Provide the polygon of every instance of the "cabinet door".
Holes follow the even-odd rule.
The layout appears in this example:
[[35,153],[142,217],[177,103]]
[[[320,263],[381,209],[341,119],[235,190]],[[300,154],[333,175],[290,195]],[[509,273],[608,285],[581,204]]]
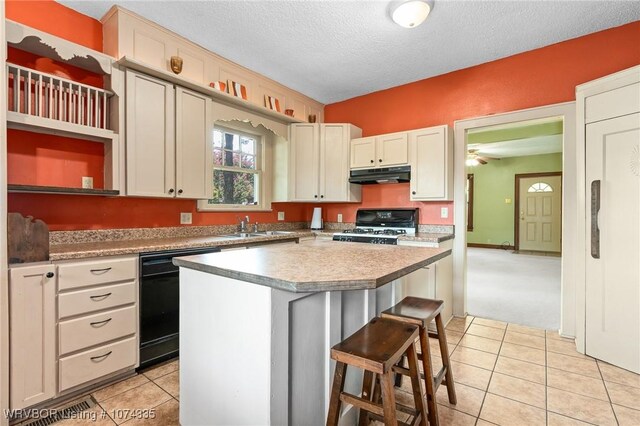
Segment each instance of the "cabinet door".
[[375,163],[377,167],[384,167],[398,165],[404,165],[408,164],[408,141],[406,133],[395,133],[397,134],[382,135],[377,138],[376,154]]
[[213,105],[209,97],[178,87],[176,91],[176,194],[177,198],[207,199],[212,197],[213,163],[212,145],[213,141]]
[[640,272],[638,265],[640,252],[640,112],[586,125],[586,191],[585,195],[587,219],[586,234],[586,354],[636,373],[640,373]]
[[431,264],[401,278],[402,284],[403,297],[407,297],[409,296],[430,299],[436,299],[436,264]]
[[319,174],[320,184],[320,199],[323,201],[349,201],[349,146],[350,142],[349,135],[349,125],[339,124],[322,124],[320,127],[320,170]]
[[319,200],[318,182],[319,178],[319,124],[293,124],[290,128],[291,135],[290,136],[291,147],[290,158],[291,159],[289,180],[291,184],[291,192],[290,197],[291,201],[315,201]]
[[126,113],[127,195],[159,197],[175,197],[175,106],[174,89],[171,84],[128,70],[126,74]]
[[55,308],[56,292],[55,265],[39,265],[37,266],[10,268],[10,383],[11,409],[19,409],[31,406],[51,398],[55,395],[56,341],[56,315]]
[[350,169],[365,168],[371,168],[375,167],[376,145],[376,137],[368,137],[366,138],[360,138],[351,140],[350,145]]
[[411,192],[411,200],[448,200],[452,198],[452,159],[451,144],[447,126],[440,126],[416,131],[409,132],[409,140],[410,162],[412,167],[410,188]]

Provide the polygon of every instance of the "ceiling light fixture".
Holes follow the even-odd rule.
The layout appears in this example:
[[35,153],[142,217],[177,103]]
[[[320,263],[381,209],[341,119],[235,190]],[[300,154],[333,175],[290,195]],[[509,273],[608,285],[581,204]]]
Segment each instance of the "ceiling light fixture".
[[420,25],[426,19],[433,7],[433,2],[424,0],[409,0],[398,3],[392,3],[391,8],[391,16],[394,22],[403,27],[408,28],[414,28]]
[[475,158],[468,158],[466,161],[466,166],[470,167],[474,167],[479,165],[480,164],[478,160]]

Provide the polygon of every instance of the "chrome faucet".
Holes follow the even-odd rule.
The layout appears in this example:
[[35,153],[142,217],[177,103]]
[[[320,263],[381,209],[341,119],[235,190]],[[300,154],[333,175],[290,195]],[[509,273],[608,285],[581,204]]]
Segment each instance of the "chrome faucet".
[[249,216],[245,216],[245,218],[244,219],[240,219],[239,226],[240,224],[240,232],[243,233],[247,233],[248,231],[249,220]]

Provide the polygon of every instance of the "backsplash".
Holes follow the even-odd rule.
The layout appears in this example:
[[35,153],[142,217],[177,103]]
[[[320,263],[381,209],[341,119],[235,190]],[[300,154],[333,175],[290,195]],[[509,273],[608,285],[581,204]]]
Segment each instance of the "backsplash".
[[[237,232],[239,225],[210,225],[208,226],[192,226],[170,227],[146,228],[114,229],[89,230],[67,231],[53,231],[49,233],[49,240],[51,245],[87,243],[114,241],[193,237],[199,237],[213,235],[225,234]],[[278,223],[261,223],[257,226],[260,231],[267,231],[309,229],[309,222],[280,222]]]

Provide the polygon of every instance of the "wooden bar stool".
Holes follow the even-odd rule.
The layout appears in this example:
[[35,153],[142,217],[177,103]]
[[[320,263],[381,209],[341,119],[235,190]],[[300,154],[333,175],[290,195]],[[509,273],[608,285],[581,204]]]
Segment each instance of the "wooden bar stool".
[[[331,349],[331,358],[337,361],[336,365],[326,426],[334,426],[338,424],[342,402],[350,404],[360,410],[360,424],[365,424],[369,413],[379,416],[387,426],[397,426],[397,422],[393,375],[393,366],[406,354],[409,366],[408,374],[411,378],[415,407],[414,420],[412,424],[426,425],[426,416],[422,395],[422,386],[414,342],[419,337],[419,327],[387,319],[375,318],[355,333]],[[343,391],[347,365],[364,369],[364,374],[361,398]],[[374,399],[372,389],[375,375],[380,375],[382,404],[378,403],[378,398]]]
[[[441,315],[444,303],[443,301],[413,297],[406,297],[399,303],[381,313],[381,317],[398,321],[405,324],[418,325],[421,352],[418,356],[422,362],[427,396],[428,417],[430,425],[439,425],[436,399],[436,392],[441,383],[446,385],[450,404],[456,404],[457,402],[446,337]],[[443,363],[441,370],[434,376],[432,367],[429,337],[434,337],[438,339]],[[404,375],[409,375],[409,370],[396,365],[393,370]],[[428,327],[430,322],[435,319],[437,333],[429,332]]]

